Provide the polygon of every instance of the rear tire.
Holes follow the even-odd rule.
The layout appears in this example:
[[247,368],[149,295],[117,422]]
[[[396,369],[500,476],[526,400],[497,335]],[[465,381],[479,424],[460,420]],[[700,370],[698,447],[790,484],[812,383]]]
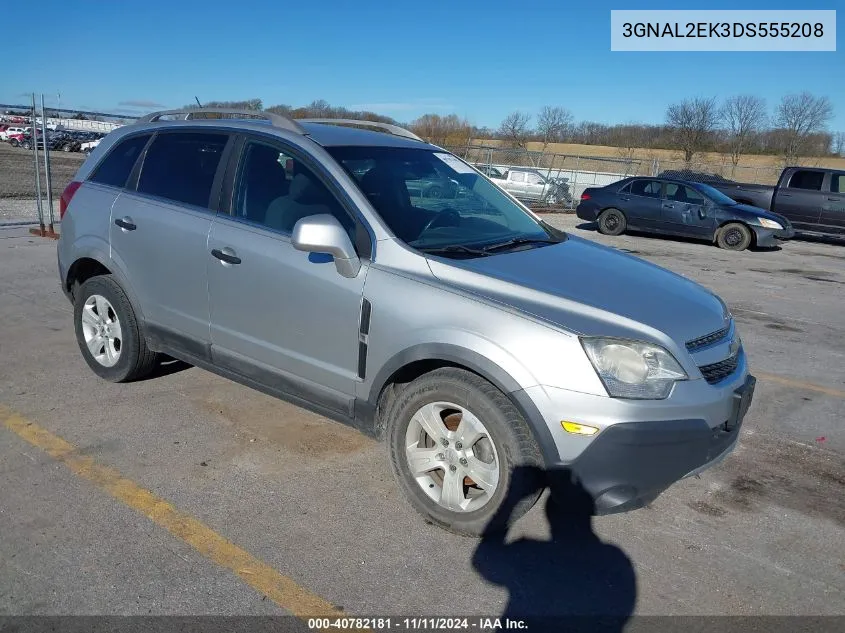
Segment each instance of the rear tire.
[[716,241],[719,247],[726,250],[736,251],[740,251],[744,250],[750,246],[752,242],[752,237],[751,230],[743,224],[737,223],[729,223],[719,229]]
[[393,473],[406,499],[430,523],[459,535],[476,536],[505,530],[533,506],[545,488],[540,451],[526,422],[507,396],[481,377],[463,369],[449,367],[433,371],[414,380],[398,393],[386,412],[388,448]]
[[157,354],[149,349],[131,303],[122,288],[110,274],[90,278],[81,285],[75,293],[74,308],[74,324],[77,341],[83,356],[91,369],[100,377],[111,382],[126,382],[142,378],[153,372],[157,359]]
[[598,230],[603,234],[613,236],[617,236],[621,234],[626,230],[627,222],[625,216],[620,210],[614,208],[610,208],[603,211],[599,216],[597,220],[598,226]]

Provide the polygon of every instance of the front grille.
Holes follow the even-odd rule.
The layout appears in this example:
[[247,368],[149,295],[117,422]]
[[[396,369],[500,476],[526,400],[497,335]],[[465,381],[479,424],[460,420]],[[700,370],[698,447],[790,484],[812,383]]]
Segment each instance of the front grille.
[[692,352],[717,342],[725,338],[729,333],[730,329],[730,325],[729,325],[721,329],[706,335],[686,342],[686,347],[688,351]]
[[712,364],[701,366],[699,368],[706,381],[710,384],[715,384],[723,380],[734,373],[738,365],[739,359],[739,354],[738,352],[726,359]]

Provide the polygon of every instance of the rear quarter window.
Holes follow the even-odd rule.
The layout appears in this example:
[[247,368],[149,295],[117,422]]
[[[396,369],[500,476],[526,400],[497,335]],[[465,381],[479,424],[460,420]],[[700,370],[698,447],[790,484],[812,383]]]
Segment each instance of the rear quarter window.
[[114,147],[97,167],[89,180],[96,183],[118,187],[124,187],[138,157],[152,135],[146,134],[128,138],[118,143]]

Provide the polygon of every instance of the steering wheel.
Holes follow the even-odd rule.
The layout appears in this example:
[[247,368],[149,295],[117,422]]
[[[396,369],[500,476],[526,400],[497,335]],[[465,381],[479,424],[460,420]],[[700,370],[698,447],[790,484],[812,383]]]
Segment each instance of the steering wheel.
[[444,208],[435,214],[426,224],[422,230],[421,234],[432,228],[439,226],[459,226],[461,222],[461,216],[457,211],[451,208]]

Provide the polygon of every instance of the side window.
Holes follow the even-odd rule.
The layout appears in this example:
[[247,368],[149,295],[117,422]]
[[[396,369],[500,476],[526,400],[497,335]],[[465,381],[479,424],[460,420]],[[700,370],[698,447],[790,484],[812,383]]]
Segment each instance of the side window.
[[661,185],[660,181],[650,180],[637,180],[632,183],[630,192],[632,194],[646,197],[659,198],[661,194]]
[[792,176],[789,184],[789,188],[793,189],[816,190],[820,192],[824,177],[824,172],[820,171],[798,170]]
[[845,174],[839,173],[835,173],[831,175],[831,192],[838,193],[845,193]]
[[354,243],[355,223],[336,198],[311,170],[298,159],[283,152],[278,147],[251,141],[246,144],[242,157],[235,192],[235,203],[232,213],[236,217],[289,235],[298,220],[312,215],[325,214],[333,215],[345,227]]
[[543,184],[543,181],[541,177],[536,174],[532,174],[530,173],[526,175],[527,179],[528,184],[534,184],[538,185]]
[[512,172],[510,178],[511,182],[524,182],[525,180],[525,174],[522,172]]
[[623,194],[629,194],[631,193],[631,189],[632,183],[628,183],[620,189],[619,188],[618,193]]
[[97,183],[118,187],[124,187],[138,157],[152,135],[146,134],[126,139],[118,143],[97,167],[90,180]]
[[692,188],[674,183],[666,183],[666,195],[667,199],[680,202],[699,205],[703,205],[706,201],[705,197],[699,192]]
[[174,201],[202,207],[208,207],[213,182],[228,136],[221,133],[189,132],[169,132],[159,134],[152,143],[146,154],[138,184],[138,191],[162,197]]

